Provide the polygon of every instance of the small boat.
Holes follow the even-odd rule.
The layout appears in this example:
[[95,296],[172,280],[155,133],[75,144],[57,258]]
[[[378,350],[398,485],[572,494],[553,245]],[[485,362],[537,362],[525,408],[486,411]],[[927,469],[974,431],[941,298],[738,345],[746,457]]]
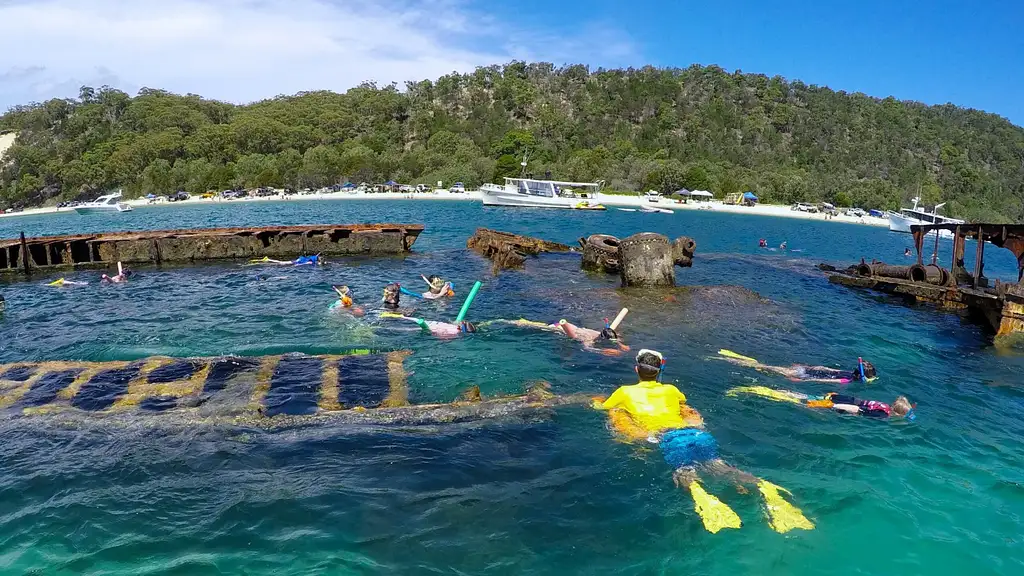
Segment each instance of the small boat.
[[640,212],[647,213],[653,213],[674,214],[674,211],[665,208],[661,208],[646,206],[641,206],[639,209]]
[[[931,212],[917,208],[921,198],[914,197],[912,208],[904,208],[898,213],[888,213],[890,231],[910,233],[912,225],[942,224],[964,224],[965,221],[938,215],[936,211],[946,203],[937,204]],[[952,238],[954,233],[942,229],[939,234],[944,237]]]
[[525,178],[505,178],[505,185],[485,184],[480,188],[481,198],[484,206],[504,206],[571,209],[576,208],[585,201],[589,204],[590,200],[596,199],[601,183],[568,182]]
[[602,211],[606,210],[606,207],[600,204],[591,204],[587,201],[584,200],[576,204],[573,208],[577,210],[593,210]]
[[618,208],[616,209],[620,211],[631,212],[635,212],[638,210],[634,208]]
[[123,194],[119,190],[118,192],[98,197],[95,201],[82,204],[74,208],[77,213],[83,214],[118,212],[128,212],[134,210],[129,204],[119,201]]

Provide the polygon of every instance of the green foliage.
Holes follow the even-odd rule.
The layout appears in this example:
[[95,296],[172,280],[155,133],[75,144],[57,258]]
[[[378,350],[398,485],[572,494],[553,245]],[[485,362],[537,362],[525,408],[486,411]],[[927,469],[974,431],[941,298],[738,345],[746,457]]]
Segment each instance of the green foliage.
[[0,130],[18,130],[19,137],[0,162],[0,205],[31,205],[97,194],[106,189],[123,188],[129,196],[183,189],[195,193],[234,186],[323,186],[340,182],[465,183],[470,187],[520,174],[524,155],[528,160],[527,173],[571,180],[604,180],[608,190],[631,192],[653,189],[668,193],[680,188],[711,190],[718,196],[750,190],[767,202],[826,201],[865,208],[896,209],[918,195],[928,204],[947,202],[946,213],[971,219],[1014,221],[1024,220],[1024,130],[997,116],[950,105],[932,106],[835,91],[777,77],[727,72],[715,66],[666,69],[591,70],[581,64],[558,68],[546,63],[515,62],[405,85],[404,93],[395,86],[361,85],[345,93],[307,92],[240,106],[146,88],[133,97],[111,87],[82,87],[78,99],[58,99],[16,107],[0,117]]

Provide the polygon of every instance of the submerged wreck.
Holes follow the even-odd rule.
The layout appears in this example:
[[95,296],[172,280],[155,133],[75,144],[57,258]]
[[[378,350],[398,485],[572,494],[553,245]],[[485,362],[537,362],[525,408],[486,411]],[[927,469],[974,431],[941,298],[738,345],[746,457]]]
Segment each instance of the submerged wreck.
[[[935,225],[915,225],[911,227],[917,253],[917,262],[910,266],[896,266],[878,262],[861,262],[841,272],[825,265],[830,282],[850,287],[863,288],[903,297],[909,301],[932,304],[941,309],[964,313],[992,329],[998,337],[1024,333],[1024,232],[1024,225],[980,224],[939,224]],[[986,242],[1010,250],[1016,258],[1018,265],[1018,283],[997,283],[992,287],[984,274],[984,255]],[[938,234],[941,230],[953,233],[954,247],[949,269],[942,267],[937,260]],[[967,272],[964,262],[965,243],[968,238],[977,240],[974,272]],[[925,265],[923,255],[926,237],[935,232],[935,248],[931,262]]]
[[216,259],[269,258],[290,259],[307,254],[319,254],[327,256],[368,255],[396,255],[409,251],[425,227],[418,224],[327,224],[319,225],[143,231],[41,237],[0,240],[0,273],[30,273],[64,269],[108,267],[119,261],[128,264],[184,263]]
[[313,356],[297,354],[251,357],[177,358],[153,357],[131,362],[59,362],[0,364],[0,414],[7,419],[46,418],[60,422],[143,422],[149,425],[209,425],[244,426],[271,429],[321,423],[404,425],[446,424],[502,417],[549,407],[590,402],[587,395],[556,396],[540,385],[521,395],[481,399],[478,389],[452,403],[409,405],[404,360],[411,352],[375,353],[357,350],[350,354]]

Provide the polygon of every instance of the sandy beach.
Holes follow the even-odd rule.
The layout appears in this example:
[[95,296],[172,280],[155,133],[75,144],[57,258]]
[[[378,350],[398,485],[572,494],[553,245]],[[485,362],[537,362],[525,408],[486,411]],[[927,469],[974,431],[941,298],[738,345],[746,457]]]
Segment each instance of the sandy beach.
[[[878,226],[888,226],[888,221],[884,218],[868,217],[858,218],[842,215],[826,218],[825,214],[815,214],[792,210],[790,206],[762,204],[751,206],[727,205],[719,201],[682,203],[664,198],[655,203],[639,196],[599,194],[597,201],[612,210],[619,208],[635,209],[641,206],[652,206],[672,210],[703,210],[730,213],[792,218]],[[346,192],[300,195],[257,197],[227,200],[219,198],[207,199],[196,197],[176,202],[152,202],[143,198],[125,201],[134,207],[158,208],[200,204],[226,204],[246,202],[298,202],[318,200],[330,201],[359,200],[427,200],[480,201],[480,194],[477,190],[460,193],[440,191],[428,193],[376,193]],[[11,217],[73,212],[73,208],[42,207],[27,209],[19,213],[0,214],[0,217]]]

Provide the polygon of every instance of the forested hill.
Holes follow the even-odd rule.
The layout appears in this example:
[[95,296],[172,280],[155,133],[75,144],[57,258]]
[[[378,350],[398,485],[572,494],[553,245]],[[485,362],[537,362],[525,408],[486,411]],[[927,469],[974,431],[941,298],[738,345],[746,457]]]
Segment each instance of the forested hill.
[[364,85],[342,94],[312,91],[242,106],[144,88],[135,98],[115,89],[83,87],[79,98],[15,107],[0,118],[0,130],[18,130],[19,138],[4,156],[0,180],[0,205],[33,205],[122,187],[128,195],[275,185],[314,187],[343,181],[426,183],[464,181],[469,187],[518,173],[522,156],[527,155],[531,173],[573,180],[603,180],[614,190],[708,189],[719,195],[753,189],[765,202],[826,201],[869,208],[896,208],[917,194],[927,203],[948,202],[946,213],[977,220],[1016,221],[1024,220],[1024,130],[995,115],[948,105],[936,106],[844,93],[778,77],[726,72],[716,66],[669,69],[590,70],[582,64],[560,68],[546,63],[512,63],[405,85],[405,89]]

